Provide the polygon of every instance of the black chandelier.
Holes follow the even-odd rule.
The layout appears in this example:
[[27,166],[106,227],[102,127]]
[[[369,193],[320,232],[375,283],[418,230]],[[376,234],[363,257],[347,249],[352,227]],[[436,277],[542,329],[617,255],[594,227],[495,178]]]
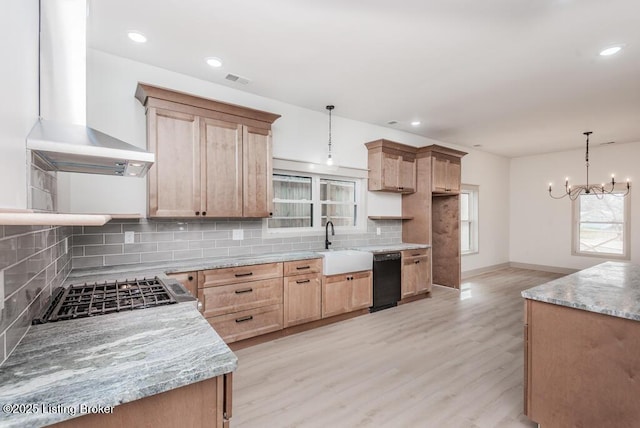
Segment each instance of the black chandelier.
[[[554,196],[552,193],[552,184],[550,183],[548,188],[549,196],[555,199],[561,199],[568,196],[571,200],[575,200],[582,194],[590,194],[595,195],[598,199],[602,199],[606,195],[611,194],[617,196],[624,197],[630,193],[630,182],[627,178],[625,193],[615,192],[614,193],[616,182],[613,174],[611,178],[611,182],[607,184],[595,185],[589,184],[589,137],[592,133],[591,130],[583,133],[586,137],[586,152],[585,156],[586,166],[586,184],[573,186],[569,184],[568,176],[565,180],[565,192],[559,196]],[[610,185],[610,189],[606,187]]]

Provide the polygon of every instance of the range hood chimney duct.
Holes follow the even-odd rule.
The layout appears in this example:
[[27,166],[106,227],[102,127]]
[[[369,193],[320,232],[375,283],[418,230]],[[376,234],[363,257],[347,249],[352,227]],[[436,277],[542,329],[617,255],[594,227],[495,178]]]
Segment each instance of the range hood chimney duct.
[[40,0],[39,116],[38,120],[27,137],[27,148],[42,160],[50,170],[121,176],[143,177],[156,160],[154,154],[86,126],[86,36],[87,0]]

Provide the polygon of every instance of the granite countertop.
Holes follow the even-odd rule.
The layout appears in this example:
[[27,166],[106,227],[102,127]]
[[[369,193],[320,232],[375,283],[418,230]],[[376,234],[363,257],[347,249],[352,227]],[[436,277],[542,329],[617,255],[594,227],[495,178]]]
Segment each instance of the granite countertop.
[[219,258],[186,260],[177,262],[151,263],[92,268],[74,269],[65,281],[64,286],[81,282],[86,282],[127,279],[158,276],[162,278],[171,273],[185,272],[224,268],[290,261],[311,259],[323,257],[319,253],[311,251],[301,251],[297,252],[275,253],[269,254]]
[[640,266],[635,264],[620,262],[606,262],[524,291],[521,293],[524,298],[628,319],[640,321]]
[[[259,264],[322,258],[321,250],[317,251],[303,251],[232,257],[187,260],[176,262],[152,263],[92,268],[74,269],[63,284],[65,286],[82,282],[90,282],[112,280],[118,280],[157,276],[163,279],[168,274],[175,273],[244,266]],[[432,246],[425,244],[398,243],[393,244],[370,246],[348,247],[350,249],[375,253],[430,248]]]
[[407,250],[424,249],[431,248],[431,245],[427,244],[400,243],[398,244],[378,245],[372,246],[368,246],[354,247],[353,249],[364,251],[368,251],[374,253],[379,253],[399,251]]
[[11,355],[0,368],[0,404],[36,404],[37,413],[12,413],[0,412],[0,427],[37,427],[73,418],[69,411],[53,412],[57,409],[79,409],[81,405],[96,406],[114,406],[231,372],[237,368],[237,358],[190,302],[74,320],[49,323],[33,326]]

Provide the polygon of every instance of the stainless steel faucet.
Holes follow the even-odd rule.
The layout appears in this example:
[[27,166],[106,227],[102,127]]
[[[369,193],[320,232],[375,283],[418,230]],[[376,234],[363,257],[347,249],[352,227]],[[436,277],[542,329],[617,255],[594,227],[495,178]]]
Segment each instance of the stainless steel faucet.
[[331,228],[331,234],[335,236],[334,225],[332,222],[333,221],[327,221],[325,228],[325,249],[329,249],[329,247],[331,244],[331,243],[328,238],[329,236],[328,232],[329,226],[330,224]]

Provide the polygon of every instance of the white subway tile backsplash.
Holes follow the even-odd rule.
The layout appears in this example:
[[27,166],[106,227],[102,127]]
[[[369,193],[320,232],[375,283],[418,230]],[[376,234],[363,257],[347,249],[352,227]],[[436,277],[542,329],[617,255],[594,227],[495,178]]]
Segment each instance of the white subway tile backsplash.
[[[222,257],[231,257],[252,254],[306,250],[320,250],[324,248],[324,234],[308,236],[279,236],[263,238],[262,221],[256,220],[220,219],[216,220],[162,221],[142,219],[124,221],[115,223],[101,233],[97,233],[98,228],[73,229],[74,233],[72,253],[74,267],[92,267],[134,263],[138,258],[140,262],[151,262]],[[355,246],[397,243],[401,242],[401,222],[397,220],[367,221],[367,232],[343,234],[338,231],[335,236],[331,236],[332,248],[342,248]],[[124,231],[135,231],[135,243],[122,245],[124,241]],[[233,229],[243,229],[243,240],[232,240]],[[379,237],[375,232],[377,227],[381,227],[382,233]],[[2,241],[0,241],[0,265],[2,262]],[[9,248],[7,258],[12,256]]]

